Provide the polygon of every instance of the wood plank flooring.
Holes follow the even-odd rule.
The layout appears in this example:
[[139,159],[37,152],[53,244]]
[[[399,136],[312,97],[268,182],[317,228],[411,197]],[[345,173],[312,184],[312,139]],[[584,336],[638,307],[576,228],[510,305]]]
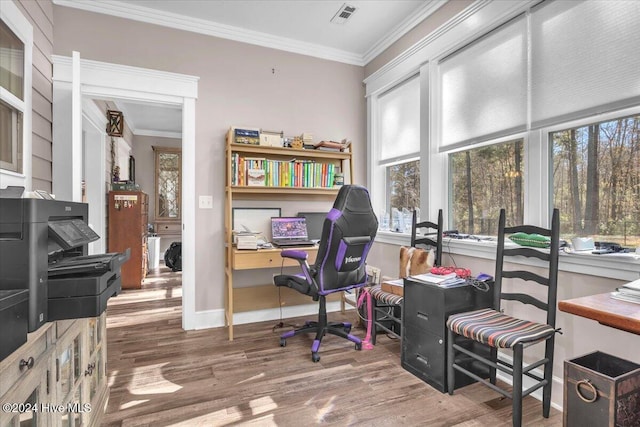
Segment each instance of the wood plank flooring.
[[[326,425],[331,426],[511,426],[511,402],[487,388],[476,384],[457,390],[454,396],[442,394],[400,367],[400,342],[380,335],[374,350],[355,351],[352,343],[334,336],[327,336],[320,347],[321,361],[315,364],[310,359],[311,337],[300,336],[289,339],[285,348],[279,346],[279,335],[292,324],[301,325],[305,319],[284,319],[285,329],[275,329],[276,321],[234,326],[235,339],[230,343],[225,327],[191,332],[181,330],[181,275],[162,267],[147,279],[143,290],[125,291],[109,301],[107,320],[108,357],[107,368],[111,392],[103,426],[225,426],[229,425],[292,426]],[[562,414],[553,409],[550,419],[543,419],[540,401],[527,397],[524,404],[524,424],[531,426],[562,426]],[[345,314],[329,313],[330,320],[354,320],[354,311]],[[355,334],[363,337],[366,331],[354,328]]]

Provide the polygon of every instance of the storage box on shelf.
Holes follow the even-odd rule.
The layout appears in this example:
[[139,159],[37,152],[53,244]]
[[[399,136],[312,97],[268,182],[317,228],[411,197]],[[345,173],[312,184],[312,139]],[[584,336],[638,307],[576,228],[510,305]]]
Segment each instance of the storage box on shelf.
[[[311,149],[302,149],[246,143],[236,143],[235,129],[231,128],[227,134],[226,150],[225,215],[225,231],[226,255],[225,264],[226,294],[225,307],[226,323],[228,327],[229,339],[233,340],[233,313],[269,308],[277,308],[279,304],[286,305],[308,304],[308,298],[298,299],[292,294],[278,299],[278,290],[272,283],[233,290],[233,274],[235,270],[248,269],[273,268],[280,267],[281,263],[280,250],[275,249],[244,252],[233,247],[232,212],[234,200],[273,200],[277,202],[284,199],[297,200],[325,200],[330,204],[338,193],[339,187],[334,186],[334,178],[337,173],[342,173],[347,184],[352,183],[353,159],[350,145],[345,151],[327,151]],[[304,248],[310,255],[310,263],[314,259],[317,249],[313,248]],[[265,276],[265,283],[271,278],[270,274]]]

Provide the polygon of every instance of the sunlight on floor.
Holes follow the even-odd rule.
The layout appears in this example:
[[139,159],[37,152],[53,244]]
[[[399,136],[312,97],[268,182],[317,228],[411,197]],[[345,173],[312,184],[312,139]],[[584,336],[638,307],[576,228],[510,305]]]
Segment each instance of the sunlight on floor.
[[[182,387],[163,378],[162,368],[168,364],[168,362],[140,368],[136,368],[133,372],[131,383],[128,388],[129,392],[134,395],[151,394],[162,394],[173,393],[183,388]],[[153,378],[153,382],[150,382],[150,378]],[[138,386],[135,384],[141,384]]]
[[316,416],[316,421],[319,423],[324,422],[324,417],[330,413],[333,410],[334,406],[335,396],[332,396],[327,403],[323,407],[318,410],[318,414]]
[[211,413],[195,417],[173,424],[167,424],[170,426],[184,426],[188,427],[205,426],[210,426],[214,425],[221,426],[236,423],[242,420],[242,413],[235,407],[232,408],[222,409]]
[[278,405],[274,402],[272,398],[267,396],[261,398],[255,399],[249,402],[249,406],[251,407],[253,416],[264,413],[268,411],[277,409]]
[[128,409],[129,408],[145,403],[150,401],[149,399],[145,399],[143,400],[135,400],[124,403],[121,405],[120,406],[120,410]]
[[241,381],[236,384],[242,384],[248,382],[255,381],[265,377],[265,373],[261,373],[257,375],[256,375]]

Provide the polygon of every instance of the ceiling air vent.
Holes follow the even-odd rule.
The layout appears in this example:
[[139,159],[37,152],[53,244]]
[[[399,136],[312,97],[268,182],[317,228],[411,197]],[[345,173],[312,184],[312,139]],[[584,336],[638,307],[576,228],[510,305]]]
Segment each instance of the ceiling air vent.
[[333,17],[330,22],[337,24],[343,24],[356,12],[356,7],[344,3]]

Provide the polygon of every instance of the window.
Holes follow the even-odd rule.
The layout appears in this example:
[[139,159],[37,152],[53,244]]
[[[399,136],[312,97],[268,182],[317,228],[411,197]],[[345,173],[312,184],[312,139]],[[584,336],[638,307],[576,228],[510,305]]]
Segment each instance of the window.
[[450,203],[450,210],[453,222],[452,227],[465,234],[496,235],[500,208],[506,208],[507,225],[523,224],[524,199],[523,194],[524,169],[523,164],[523,140],[519,139],[514,141],[475,148],[455,153],[449,155],[451,192]]
[[180,148],[162,147],[158,147],[154,146],[156,175],[155,180],[156,197],[155,202],[155,220],[180,220],[181,216],[181,168],[182,164]]
[[29,190],[31,186],[31,101],[33,28],[13,2],[2,2],[0,9],[0,188],[12,185],[23,186]]
[[576,236],[592,236],[595,241],[615,242],[625,246],[640,247],[640,149],[640,114],[553,132],[549,135],[553,156],[553,205],[561,210],[561,233],[564,238],[569,239]]
[[8,26],[5,22],[0,22],[0,87],[0,121],[2,125],[0,129],[0,168],[14,172],[22,173],[22,146],[23,118],[25,107],[24,97],[25,51],[25,45]]
[[420,79],[415,76],[379,96],[378,101],[380,122],[378,145],[378,179],[385,179],[379,186],[384,188],[384,204],[380,222],[381,229],[402,232],[410,232],[411,224],[411,212],[420,207]]

